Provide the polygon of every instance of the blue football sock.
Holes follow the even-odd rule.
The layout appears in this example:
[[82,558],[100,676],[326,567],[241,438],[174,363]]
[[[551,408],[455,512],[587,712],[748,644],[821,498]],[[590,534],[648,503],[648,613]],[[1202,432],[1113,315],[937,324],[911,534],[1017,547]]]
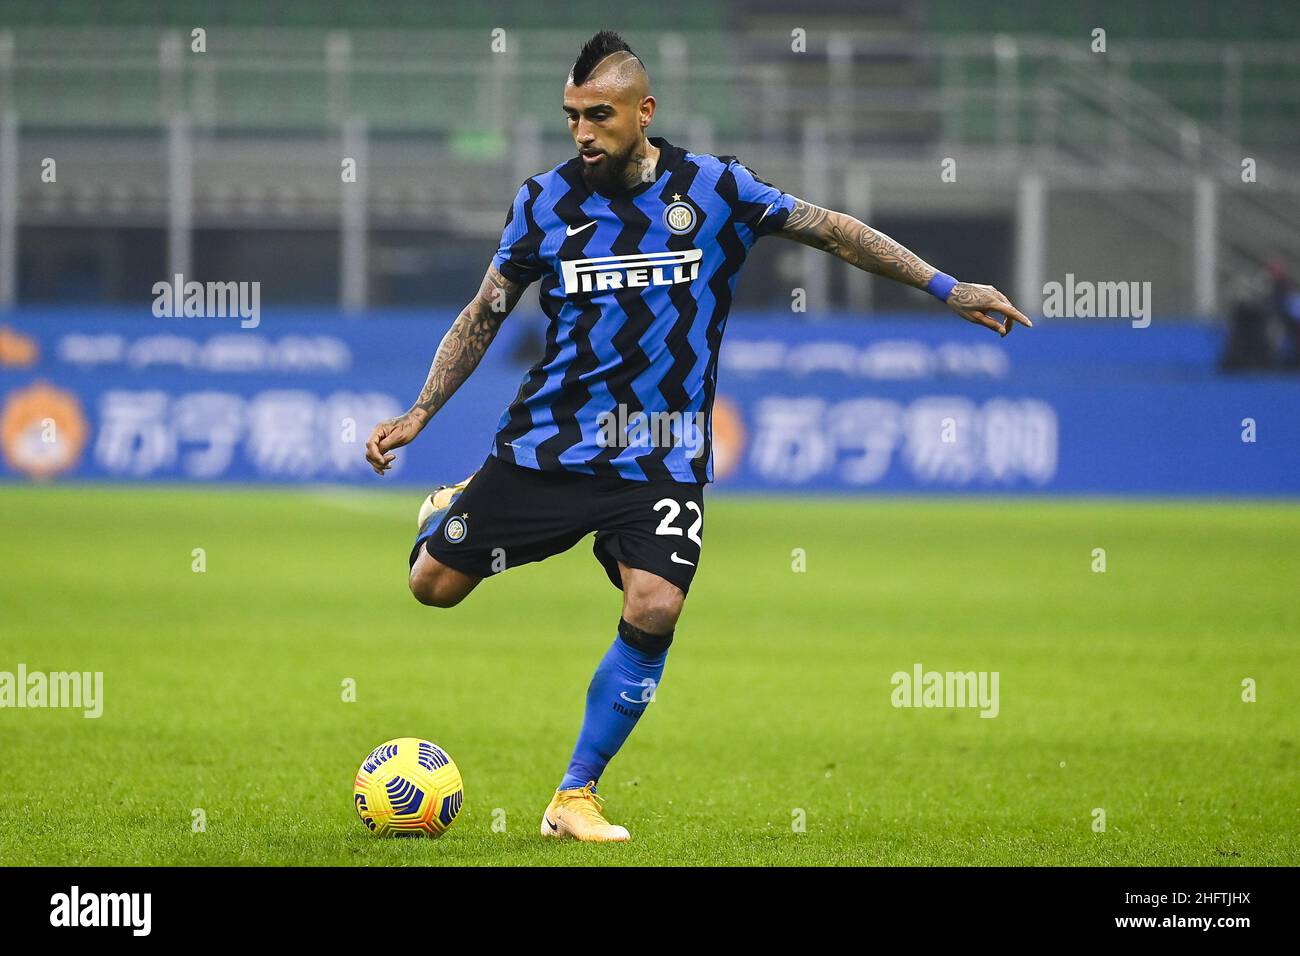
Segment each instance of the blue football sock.
[[595,671],[587,692],[585,716],[575,749],[559,789],[581,788],[591,781],[598,781],[607,764],[620,749],[653,697],[664,670],[668,647],[672,635],[650,635],[620,620],[619,634]]

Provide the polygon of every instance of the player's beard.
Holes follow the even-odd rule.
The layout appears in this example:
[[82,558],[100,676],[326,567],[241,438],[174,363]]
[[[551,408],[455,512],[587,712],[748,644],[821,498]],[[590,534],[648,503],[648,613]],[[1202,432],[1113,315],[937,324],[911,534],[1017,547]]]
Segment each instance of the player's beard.
[[629,168],[633,165],[638,143],[633,143],[620,154],[605,153],[604,161],[594,168],[590,168],[584,163],[581,169],[583,177],[589,188],[605,193],[614,194],[632,188],[640,179],[638,167],[636,178],[629,177]]

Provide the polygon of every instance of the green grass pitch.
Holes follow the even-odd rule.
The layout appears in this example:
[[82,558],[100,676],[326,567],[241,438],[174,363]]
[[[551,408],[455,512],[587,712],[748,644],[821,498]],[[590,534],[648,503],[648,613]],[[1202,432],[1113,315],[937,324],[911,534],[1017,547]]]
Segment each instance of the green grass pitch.
[[[585,542],[564,555],[488,580],[456,610],[423,609],[405,589],[416,493],[8,486],[0,490],[0,669],[104,671],[104,715],[96,721],[71,710],[0,709],[0,864],[884,864],[1212,865],[1300,863],[1300,509],[1291,504],[1049,501],[1011,496],[970,500],[709,497],[703,558],[656,701],[602,781],[609,816],[634,834],[627,846],[543,842],[536,827],[573,746],[590,672],[612,639],[621,606]],[[422,735],[449,749],[466,779],[466,807],[448,835],[433,842],[373,838],[352,811],[351,780],[360,761],[380,741]],[[893,708],[890,675],[919,663],[930,670],[1000,672],[1000,715],[984,720],[975,710]],[[1093,548],[1106,549],[1106,573],[1092,572]],[[193,548],[205,549],[206,573],[191,571]],[[1257,701],[1242,701],[1244,678],[1256,681]],[[342,701],[344,679],[356,680],[357,701]],[[806,571],[792,571],[793,549],[805,549]],[[206,831],[192,832],[194,809],[205,811]],[[1105,810],[1105,832],[1093,832],[1094,808]]]

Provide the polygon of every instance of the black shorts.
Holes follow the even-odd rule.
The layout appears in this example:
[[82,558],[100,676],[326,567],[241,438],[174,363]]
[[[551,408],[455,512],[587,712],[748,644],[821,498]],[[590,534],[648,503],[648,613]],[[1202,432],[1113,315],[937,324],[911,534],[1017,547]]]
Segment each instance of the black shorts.
[[[595,532],[593,551],[615,587],[623,587],[617,562],[654,573],[687,592],[700,559],[704,485],[663,480],[643,481],[563,471],[545,471],[517,465],[490,455],[423,545],[431,556],[443,564],[474,577],[487,577],[507,568],[542,560],[571,548],[589,533]],[[418,554],[418,547],[411,554],[412,565]]]

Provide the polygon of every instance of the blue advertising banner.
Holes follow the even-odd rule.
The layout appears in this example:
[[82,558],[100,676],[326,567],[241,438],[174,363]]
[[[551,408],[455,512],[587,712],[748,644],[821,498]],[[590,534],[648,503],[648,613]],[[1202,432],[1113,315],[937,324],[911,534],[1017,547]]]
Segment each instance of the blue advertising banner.
[[[810,323],[736,313],[724,338],[713,429],[718,488],[763,491],[955,493],[1016,489],[1044,493],[1109,494],[1296,495],[1300,489],[1300,379],[1293,376],[1222,377],[1213,371],[1221,337],[1211,328],[1156,321],[1141,330],[1115,321],[1044,323],[1001,340],[959,321],[833,317]],[[25,310],[0,317],[0,477],[7,480],[206,481],[431,485],[461,479],[483,462],[501,413],[514,395],[541,341],[528,348],[529,319],[512,317],[474,375],[382,480],[364,462],[364,444],[374,423],[403,411],[418,393],[451,314],[376,314],[344,318],[330,312],[276,310],[251,329],[236,319],[156,318],[120,310]]]

